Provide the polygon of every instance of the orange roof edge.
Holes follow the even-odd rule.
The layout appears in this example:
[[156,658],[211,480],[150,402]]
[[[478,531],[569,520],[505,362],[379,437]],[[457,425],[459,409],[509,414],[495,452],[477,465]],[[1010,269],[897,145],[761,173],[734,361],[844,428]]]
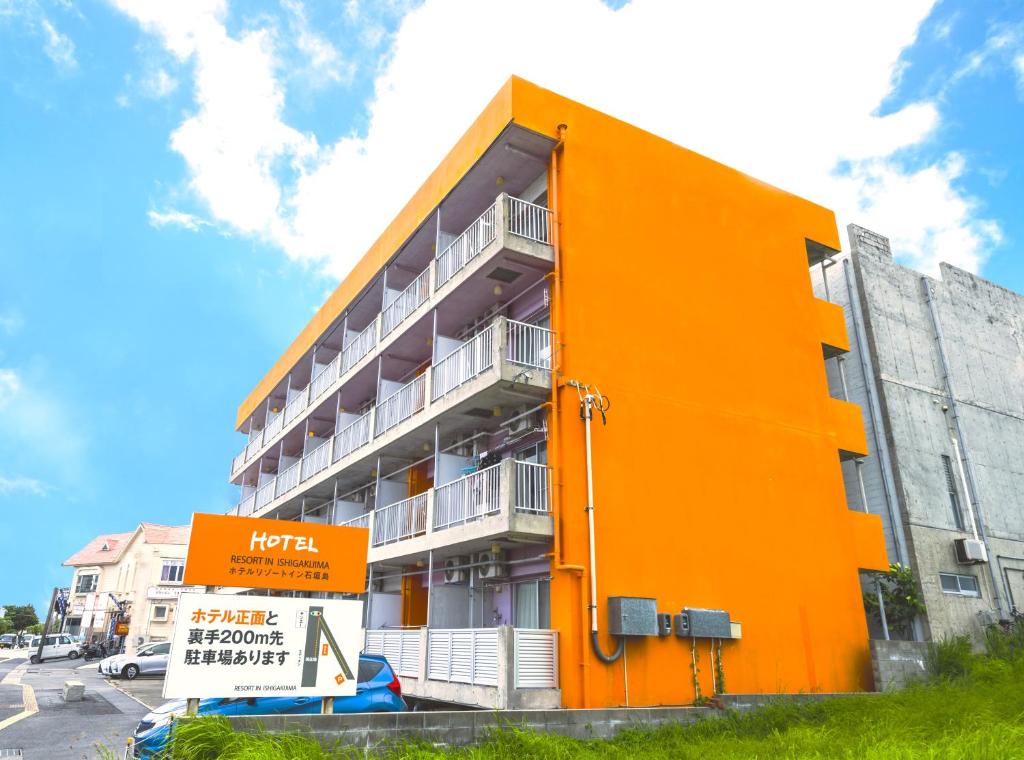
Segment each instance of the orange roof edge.
[[236,431],[263,400],[269,395],[316,340],[343,311],[400,247],[428,217],[512,120],[513,85],[518,78],[512,76],[502,87],[470,127],[316,313],[284,353],[239,406],[236,419]]

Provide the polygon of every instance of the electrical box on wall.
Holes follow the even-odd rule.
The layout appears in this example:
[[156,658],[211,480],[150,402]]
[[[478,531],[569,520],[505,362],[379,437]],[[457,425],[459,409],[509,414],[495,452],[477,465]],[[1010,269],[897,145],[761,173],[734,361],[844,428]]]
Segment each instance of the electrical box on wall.
[[608,631],[610,635],[625,636],[658,636],[658,617],[656,609],[656,600],[652,598],[628,597],[617,597],[608,597],[607,603],[608,623]]
[[729,613],[723,610],[696,608],[685,608],[682,612],[675,616],[674,624],[676,636],[691,638],[710,638],[729,639],[733,638]]
[[657,613],[658,633],[658,637],[666,637],[671,634],[672,626],[672,618],[671,613]]

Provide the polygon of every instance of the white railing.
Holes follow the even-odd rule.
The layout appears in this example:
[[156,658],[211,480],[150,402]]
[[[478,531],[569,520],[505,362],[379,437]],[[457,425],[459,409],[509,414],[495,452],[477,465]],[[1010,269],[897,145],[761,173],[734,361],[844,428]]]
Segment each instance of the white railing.
[[494,359],[493,350],[495,328],[493,324],[463,344],[433,365],[432,374],[432,401],[436,400],[493,366]]
[[392,629],[366,630],[364,653],[385,656],[394,671],[400,676],[419,677],[419,664],[421,643],[421,633],[418,629]]
[[488,686],[498,686],[498,632],[496,628],[483,629],[466,629],[432,630],[428,631],[428,652],[427,677],[432,680]]
[[508,217],[508,230],[512,234],[546,244],[551,244],[550,230],[551,226],[551,211],[545,207],[509,196]]
[[335,435],[333,439],[333,461],[336,462],[353,451],[368,443],[370,439],[370,423],[371,413],[367,412],[359,418],[348,425]]
[[330,464],[331,450],[331,440],[327,439],[318,445],[315,449],[304,456],[301,462],[301,480],[304,481],[323,470]]
[[293,464],[283,471],[278,474],[276,479],[275,498],[280,496],[297,486],[299,481],[301,461]]
[[264,439],[263,431],[259,431],[255,436],[250,439],[245,448],[244,452],[246,461],[250,460],[259,451],[262,446]]
[[341,360],[341,354],[339,354],[314,377],[310,385],[310,397],[311,401],[316,400],[336,381],[339,376]]
[[389,430],[423,409],[425,405],[425,375],[420,375],[379,403],[376,408],[375,419],[375,435],[378,436]]
[[287,424],[294,420],[299,414],[307,408],[309,400],[309,387],[302,390],[290,401],[286,405],[284,411],[284,424]]
[[439,530],[470,521],[500,511],[500,477],[501,463],[465,476],[435,488],[433,518],[433,530]]
[[395,298],[395,300],[384,309],[381,315],[381,337],[386,336],[400,324],[429,298],[429,268],[423,272]]
[[258,510],[265,506],[273,500],[275,494],[276,478],[274,478],[258,488],[256,492],[255,509]]
[[545,328],[512,320],[507,320],[507,352],[506,357],[509,362],[520,365],[550,370],[551,362],[552,332]]
[[558,670],[558,632],[554,630],[538,629],[526,629],[514,628],[514,688],[559,688]]
[[231,468],[231,474],[233,475],[238,472],[247,460],[246,453],[247,447],[245,449],[233,458]]
[[439,288],[481,252],[496,236],[496,202],[486,210],[458,237],[438,256],[435,262],[435,289]]
[[336,524],[338,527],[353,527],[368,528],[370,520],[370,513],[368,512],[350,519]]
[[426,492],[375,510],[373,521],[373,530],[372,543],[375,547],[421,535],[426,532],[426,513],[428,496]]
[[251,495],[240,501],[236,508],[235,514],[239,516],[247,516],[252,514],[254,510],[255,500],[256,495],[254,491]]
[[546,514],[550,511],[548,494],[549,490],[549,471],[547,465],[517,461],[515,465],[515,482],[514,509],[519,512]]
[[270,421],[267,425],[264,431],[264,442],[269,443],[273,437],[280,433],[282,431],[284,423],[284,415],[281,413],[277,413]]
[[377,327],[377,322],[376,318],[345,347],[342,356],[342,373],[346,372],[354,366],[373,349],[377,341],[376,331]]

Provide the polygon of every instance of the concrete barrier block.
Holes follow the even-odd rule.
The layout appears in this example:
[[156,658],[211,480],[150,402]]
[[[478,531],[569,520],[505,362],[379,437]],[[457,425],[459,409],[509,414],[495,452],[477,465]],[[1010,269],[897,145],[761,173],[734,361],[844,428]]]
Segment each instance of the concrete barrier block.
[[80,681],[72,680],[64,682],[63,691],[63,698],[64,702],[74,702],[81,701],[84,699],[85,685]]

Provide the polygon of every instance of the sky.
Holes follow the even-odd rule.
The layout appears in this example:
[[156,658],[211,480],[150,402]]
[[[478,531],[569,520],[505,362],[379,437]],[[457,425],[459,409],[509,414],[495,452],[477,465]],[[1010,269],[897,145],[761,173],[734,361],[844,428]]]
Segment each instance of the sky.
[[236,407],[507,78],[519,75],[836,210],[840,226],[852,221],[887,235],[900,262],[932,274],[944,260],[1024,293],[1024,4],[1017,0],[907,0],[879,2],[628,2],[519,0],[515,3],[384,0],[303,2],[0,0],[0,603],[46,603],[53,585],[68,585],[72,573],[60,563],[100,533],[131,531],[140,521],[187,524],[193,511],[224,512],[238,499],[227,472],[244,439],[233,430]]

